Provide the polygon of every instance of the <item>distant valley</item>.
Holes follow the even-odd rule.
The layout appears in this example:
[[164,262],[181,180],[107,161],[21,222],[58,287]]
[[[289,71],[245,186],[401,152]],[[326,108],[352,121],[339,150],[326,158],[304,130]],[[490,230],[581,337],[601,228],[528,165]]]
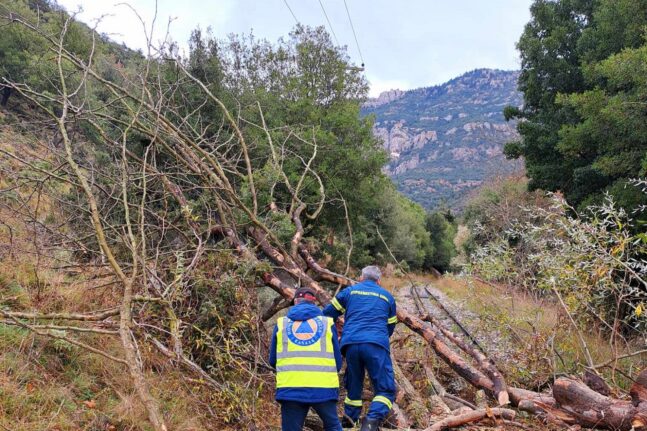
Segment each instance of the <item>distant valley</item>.
[[520,162],[506,160],[502,153],[503,145],[507,142],[519,138],[514,123],[505,122],[502,112],[506,105],[520,106],[522,102],[522,95],[517,90],[518,72],[486,69],[477,69],[441,85],[405,91],[395,90],[382,93],[378,98],[370,99],[364,104],[362,111],[364,115],[375,114],[374,134],[382,139],[390,160],[385,169],[402,192],[428,209],[433,209],[442,203],[459,210],[466,194],[489,177],[513,172],[521,168]]

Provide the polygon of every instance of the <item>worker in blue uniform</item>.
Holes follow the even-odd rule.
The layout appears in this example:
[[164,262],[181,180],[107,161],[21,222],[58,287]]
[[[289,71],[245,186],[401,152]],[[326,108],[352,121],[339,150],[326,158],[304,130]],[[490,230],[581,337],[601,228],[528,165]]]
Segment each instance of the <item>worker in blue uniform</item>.
[[346,359],[345,385],[348,393],[344,403],[345,415],[342,420],[343,427],[352,427],[358,421],[362,407],[362,394],[365,371],[367,370],[375,393],[368,411],[362,423],[361,431],[372,431],[377,430],[390,411],[395,397],[395,387],[394,374],[391,360],[389,339],[393,332],[397,321],[395,300],[391,294],[380,286],[381,272],[377,266],[368,266],[363,269],[359,283],[348,287],[337,294],[323,312],[325,316],[336,318],[344,313],[345,319],[341,341],[341,350]]
[[282,431],[301,431],[309,409],[312,407],[323,421],[325,431],[342,431],[336,407],[339,397],[339,379],[338,374],[342,365],[342,358],[333,318],[324,317],[320,308],[315,305],[316,298],[313,290],[303,286],[295,292],[294,306],[290,308],[286,316],[278,319],[274,329],[270,349],[269,364],[276,368],[276,399],[281,405]]

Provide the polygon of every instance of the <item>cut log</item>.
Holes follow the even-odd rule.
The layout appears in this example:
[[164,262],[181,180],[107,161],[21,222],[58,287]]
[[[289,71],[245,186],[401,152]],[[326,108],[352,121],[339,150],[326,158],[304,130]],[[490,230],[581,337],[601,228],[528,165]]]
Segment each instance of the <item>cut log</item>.
[[516,406],[521,410],[536,415],[541,415],[546,413],[546,409],[554,408],[556,404],[555,398],[542,394],[536,392],[518,388],[508,388],[512,404]]
[[516,414],[514,410],[499,408],[486,408],[468,412],[457,416],[452,416],[438,422],[423,431],[439,431],[456,427],[482,420],[486,418],[501,418],[509,420],[514,420]]
[[647,403],[640,400],[637,407],[631,402],[613,399],[600,394],[589,388],[584,383],[571,378],[561,378],[556,380],[553,389],[553,393],[559,409],[572,417],[572,421],[564,421],[568,423],[575,423],[583,426],[619,430],[627,430],[643,427],[647,416]]
[[647,369],[644,369],[638,376],[635,381],[630,390],[630,395],[632,399],[632,404],[637,407],[641,402],[647,402]]
[[399,403],[393,403],[393,406],[387,418],[386,422],[397,429],[405,429],[409,428],[410,424],[410,420],[408,418],[406,414],[398,404]]
[[494,385],[490,379],[483,373],[467,362],[458,354],[452,350],[439,338],[437,333],[427,324],[402,308],[398,308],[397,313],[397,318],[413,331],[422,336],[429,344],[437,355],[451,368],[460,376],[472,385],[478,388],[484,388],[493,394]]
[[448,393],[443,385],[436,377],[431,367],[427,364],[423,364],[423,369],[427,379],[437,396],[439,396],[450,409],[455,410],[464,407],[466,407],[472,410],[478,409],[475,405],[455,395]]
[[493,390],[496,399],[499,405],[506,405],[510,402],[505,381],[502,375],[497,369],[493,362],[481,351],[464,342],[461,338],[445,327],[439,320],[428,314],[424,320],[428,321],[438,328],[446,338],[466,353],[470,355],[491,380],[493,384]]
[[321,280],[327,281],[335,284],[339,284],[345,286],[355,284],[355,281],[343,275],[335,273],[321,266],[312,256],[305,245],[301,244],[299,247],[299,254],[304,260],[309,268],[315,272]]
[[583,381],[588,387],[597,392],[605,396],[610,396],[610,389],[606,382],[598,375],[593,372],[589,370],[586,370],[583,377]]

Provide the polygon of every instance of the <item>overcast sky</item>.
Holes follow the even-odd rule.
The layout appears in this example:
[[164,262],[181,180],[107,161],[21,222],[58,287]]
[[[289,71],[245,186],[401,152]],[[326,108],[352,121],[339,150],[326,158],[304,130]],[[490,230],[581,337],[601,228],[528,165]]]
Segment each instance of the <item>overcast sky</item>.
[[[519,58],[514,46],[529,18],[529,0],[346,0],[365,63],[365,73],[371,84],[371,96],[392,88],[407,89],[439,84],[470,70],[483,67],[506,69],[519,69]],[[246,33],[253,29],[255,35],[273,41],[287,34],[296,23],[287,3],[299,22],[309,25],[325,25],[330,33],[330,28],[320,4],[324,7],[340,46],[347,45],[350,57],[357,64],[361,63],[343,0],[158,0],[155,40],[163,39],[169,19],[173,19],[170,29],[171,37],[184,47],[192,29],[199,26],[205,29],[210,26],[216,36],[223,37],[230,33]],[[141,25],[135,14],[126,6],[111,0],[57,0],[70,11],[84,10],[78,17],[88,23],[103,15],[98,30],[109,34],[114,40],[125,43],[132,48],[142,48],[146,45]],[[130,4],[150,27],[155,15],[155,0],[129,0]]]

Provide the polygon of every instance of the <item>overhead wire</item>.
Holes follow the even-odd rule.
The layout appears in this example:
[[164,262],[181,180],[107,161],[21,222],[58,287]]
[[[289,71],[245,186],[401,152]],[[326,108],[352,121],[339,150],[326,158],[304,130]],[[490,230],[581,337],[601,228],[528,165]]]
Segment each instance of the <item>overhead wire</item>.
[[299,24],[299,21],[288,3],[287,0],[283,0],[283,1],[286,6],[297,24]]
[[340,45],[329,18],[321,0],[319,0],[319,3],[320,5],[326,20],[337,45],[339,46]]
[[357,49],[361,60],[361,65],[363,68],[365,64],[358,40],[356,33],[347,4],[346,0],[344,0],[344,3],[347,14],[349,21],[354,37],[356,44]]
[[[362,71],[365,65],[363,56],[358,40],[356,31],[350,14],[346,0],[344,0],[344,4],[347,15],[353,34],[355,42],[361,61],[361,69]],[[337,45],[340,46],[340,44],[333,27],[325,8],[323,4],[322,0],[318,0],[322,11],[327,22],[329,28]],[[300,26],[300,22],[296,16],[294,12],[290,6],[287,0],[283,0],[283,1],[296,23]]]

